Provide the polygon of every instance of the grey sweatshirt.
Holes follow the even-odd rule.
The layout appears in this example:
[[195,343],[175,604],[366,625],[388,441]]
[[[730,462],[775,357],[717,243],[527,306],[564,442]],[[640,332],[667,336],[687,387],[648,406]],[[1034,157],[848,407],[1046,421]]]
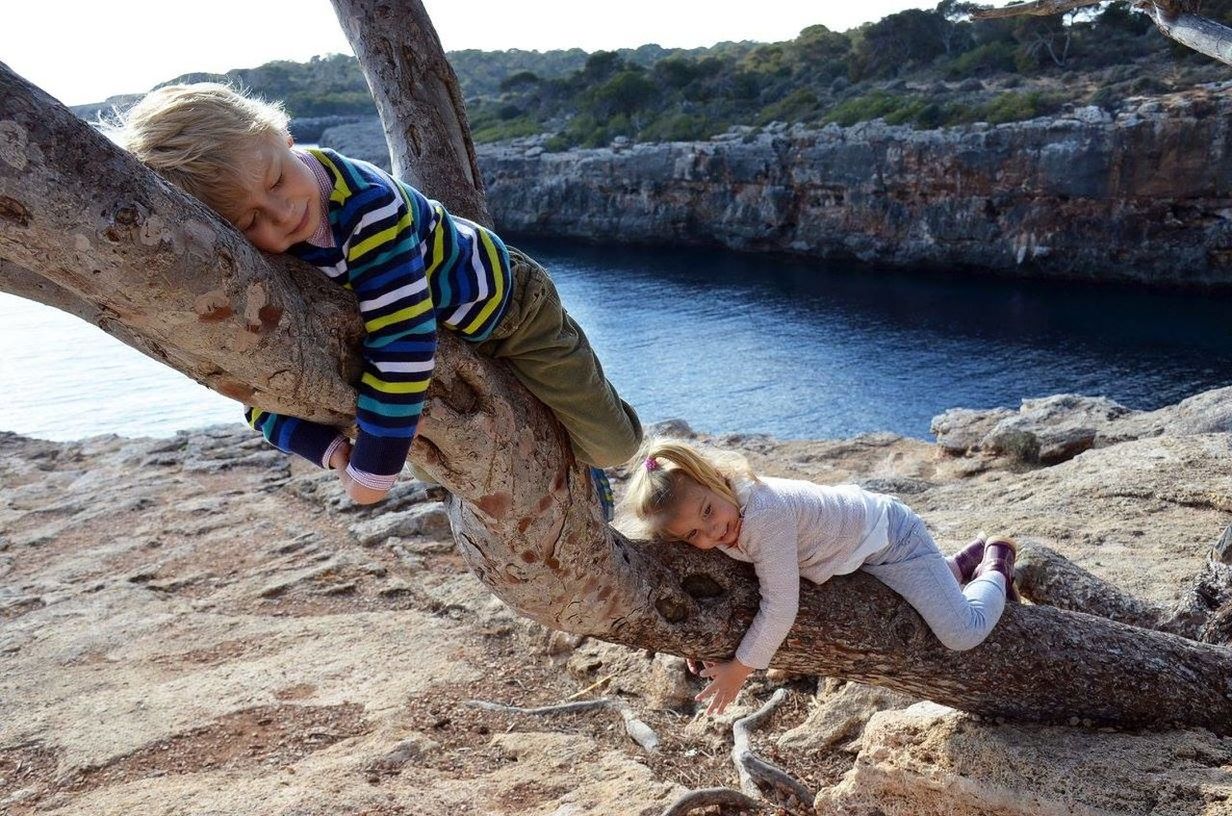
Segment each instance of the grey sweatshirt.
[[720,547],[727,556],[753,564],[760,583],[760,608],[735,655],[742,664],[759,669],[766,668],[794,622],[798,610],[800,578],[821,584],[832,576],[854,572],[872,555],[888,546],[888,496],[867,491],[855,485],[824,486],[801,480],[761,477],[757,482],[743,481],[734,486],[744,514],[741,531],[734,548]]

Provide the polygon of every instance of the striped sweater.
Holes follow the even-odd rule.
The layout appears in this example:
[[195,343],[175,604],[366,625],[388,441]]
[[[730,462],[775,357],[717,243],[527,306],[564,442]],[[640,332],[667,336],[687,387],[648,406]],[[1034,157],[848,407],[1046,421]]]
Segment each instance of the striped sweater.
[[[448,213],[443,206],[370,164],[346,158],[328,149],[310,149],[301,157],[315,172],[327,197],[328,231],[322,246],[306,242],[291,247],[287,252],[317,267],[333,281],[355,292],[366,330],[363,373],[358,388],[357,413],[358,433],[348,470],[359,482],[381,490],[391,486],[406,459],[433,372],[438,325],[476,343],[487,339],[503,315],[511,291],[512,276],[507,249],[495,233]],[[325,466],[340,438],[335,428],[248,408],[248,422],[277,447]]]

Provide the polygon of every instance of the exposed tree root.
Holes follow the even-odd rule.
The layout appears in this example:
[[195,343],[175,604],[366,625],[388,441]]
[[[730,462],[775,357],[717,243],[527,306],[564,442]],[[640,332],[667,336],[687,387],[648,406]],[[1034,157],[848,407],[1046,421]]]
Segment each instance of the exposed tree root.
[[742,808],[749,812],[758,813],[767,809],[765,804],[739,791],[729,788],[720,787],[694,790],[680,797],[662,812],[661,816],[682,816],[703,807],[724,806]]
[[681,797],[664,811],[660,816],[678,816],[706,806],[727,805],[760,811],[771,805],[782,808],[792,814],[813,813],[814,794],[783,770],[759,757],[752,751],[749,734],[787,697],[787,689],[778,689],[766,703],[755,712],[733,723],[733,744],[731,756],[739,775],[742,791],[726,788],[712,788],[693,791]]
[[733,723],[734,740],[731,756],[739,774],[742,790],[747,794],[764,796],[768,790],[775,792],[774,799],[788,809],[795,811],[807,808],[811,811],[814,794],[780,768],[759,757],[753,752],[750,741],[750,734],[787,696],[787,689],[778,689],[766,703],[755,712]]

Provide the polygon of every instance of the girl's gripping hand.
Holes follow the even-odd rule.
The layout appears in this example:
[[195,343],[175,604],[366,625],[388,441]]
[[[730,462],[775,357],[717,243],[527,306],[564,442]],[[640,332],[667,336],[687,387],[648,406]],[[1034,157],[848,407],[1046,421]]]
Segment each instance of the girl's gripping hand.
[[344,442],[337,447],[330,456],[329,468],[338,472],[344,490],[352,501],[361,504],[372,504],[384,498],[388,491],[375,490],[357,482],[348,474],[346,469],[349,463],[352,450],[352,445],[348,442]]
[[706,714],[722,714],[725,709],[735,698],[752,668],[745,665],[735,659],[730,661],[707,665],[699,674],[712,680],[695,698],[698,702],[710,698]]

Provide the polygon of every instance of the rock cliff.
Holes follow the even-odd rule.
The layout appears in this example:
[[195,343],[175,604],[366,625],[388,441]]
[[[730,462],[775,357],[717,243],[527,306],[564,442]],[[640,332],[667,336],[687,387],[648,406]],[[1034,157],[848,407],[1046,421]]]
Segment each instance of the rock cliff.
[[[1232,284],[1232,141],[1228,140],[1232,102],[1219,86],[1164,97],[1132,100],[1115,115],[1093,106],[1059,116],[1014,123],[921,131],[877,121],[852,126],[739,128],[707,142],[627,145],[556,153],[544,152],[541,138],[479,148],[494,219],[505,233],[604,242],[714,246],[743,251],[781,253],[809,259],[848,260],[900,266],[969,267],[1001,274],[1190,285]],[[321,137],[344,152],[386,161],[379,135],[356,138],[358,128]]]

